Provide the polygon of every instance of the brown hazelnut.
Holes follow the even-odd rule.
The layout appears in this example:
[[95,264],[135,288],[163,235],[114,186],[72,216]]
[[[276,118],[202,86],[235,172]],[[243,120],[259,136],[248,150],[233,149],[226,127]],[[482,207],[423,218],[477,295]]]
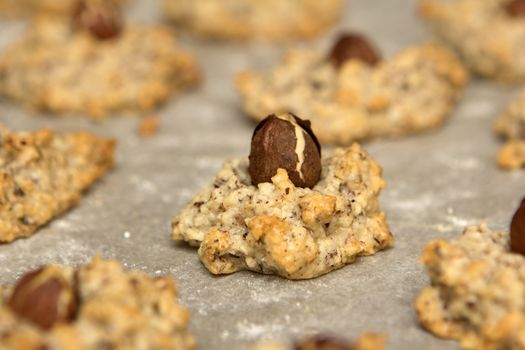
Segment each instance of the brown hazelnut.
[[359,60],[372,66],[376,65],[381,60],[378,52],[368,40],[362,35],[355,33],[343,33],[338,39],[331,50],[328,58],[335,67],[339,68],[347,61],[352,59]]
[[115,38],[122,32],[123,26],[123,22],[120,10],[117,5],[111,4],[104,2],[100,3],[96,3],[83,0],[79,0],[76,5],[73,12],[73,19],[75,28],[82,30],[88,31],[91,35],[100,40],[106,40]]
[[76,298],[72,287],[60,271],[54,267],[44,267],[25,274],[17,283],[8,302],[8,306],[20,317],[35,324],[45,330],[52,328],[58,322],[67,322],[72,320],[76,312]]
[[525,15],[525,0],[512,0],[505,5],[505,9],[508,15],[512,17],[524,17]]
[[321,172],[321,147],[310,126],[310,122],[299,118],[290,113],[281,115],[270,115],[258,124],[253,134],[249,159],[249,172],[253,186],[265,182],[271,182],[271,178],[276,175],[277,170],[281,168],[286,170],[291,181],[298,187],[313,187],[319,180]]
[[296,350],[352,350],[352,346],[340,340],[333,338],[325,336],[314,336],[296,344],[294,348]]
[[512,252],[520,254],[525,255],[525,197],[522,201],[520,206],[515,213],[513,217],[511,222],[510,239],[510,248]]

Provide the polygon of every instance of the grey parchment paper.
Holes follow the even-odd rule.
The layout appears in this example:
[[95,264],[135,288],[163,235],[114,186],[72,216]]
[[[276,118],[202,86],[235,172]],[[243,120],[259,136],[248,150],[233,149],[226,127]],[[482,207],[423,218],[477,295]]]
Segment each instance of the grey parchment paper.
[[[136,134],[138,117],[119,117],[97,125],[81,117],[57,118],[30,112],[0,100],[0,122],[16,129],[52,128],[64,131],[86,129],[119,140],[117,166],[87,194],[79,206],[54,221],[31,238],[0,246],[0,283],[11,283],[24,272],[45,263],[79,264],[90,260],[95,254],[119,260],[129,268],[142,270],[153,275],[171,275],[176,278],[182,303],[192,311],[191,328],[201,349],[240,349],[250,342],[261,339],[290,340],[305,334],[327,332],[351,339],[368,330],[382,332],[389,337],[389,349],[457,349],[457,344],[433,337],[418,325],[413,305],[418,292],[427,282],[426,274],[418,259],[425,242],[440,237],[451,238],[457,236],[465,226],[485,221],[494,229],[505,229],[524,192],[524,172],[507,173],[498,169],[494,159],[500,143],[491,131],[494,118],[514,94],[514,89],[474,80],[448,123],[435,132],[399,140],[377,140],[365,146],[383,167],[388,186],[382,195],[381,201],[396,241],[395,247],[314,280],[292,282],[276,277],[243,272],[221,277],[213,277],[199,262],[195,250],[170,241],[170,221],[187,202],[211,180],[227,157],[247,156],[253,124],[242,115],[232,79],[237,71],[250,67],[263,69],[276,63],[284,48],[267,45],[242,45],[206,43],[182,34],[180,44],[197,54],[203,66],[205,81],[199,89],[182,95],[159,110],[161,127],[157,136],[143,141]],[[325,50],[339,28],[357,29],[372,37],[387,57],[403,47],[429,40],[429,34],[417,17],[415,0],[351,0],[339,26],[311,45]],[[161,19],[156,1],[135,1],[129,15],[136,20],[153,22]],[[20,33],[24,24],[4,21],[0,26],[0,49]]]

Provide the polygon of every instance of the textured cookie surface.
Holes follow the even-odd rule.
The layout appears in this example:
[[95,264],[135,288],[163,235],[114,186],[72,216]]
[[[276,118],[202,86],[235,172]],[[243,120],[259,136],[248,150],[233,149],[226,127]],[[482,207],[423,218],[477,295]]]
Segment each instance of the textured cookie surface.
[[195,341],[187,330],[190,315],[188,311],[177,303],[177,291],[173,279],[168,277],[151,278],[141,272],[125,271],[118,262],[94,259],[93,262],[75,269],[59,266],[49,267],[45,269],[53,269],[53,276],[59,276],[62,283],[71,286],[76,294],[77,303],[75,317],[69,322],[56,323],[51,329],[44,330],[18,316],[7,303],[13,292],[12,288],[4,288],[0,308],[0,333],[2,337],[1,350],[35,350],[39,349],[58,350],[94,350],[107,349],[130,350],[135,349],[150,350],[195,349]]
[[422,258],[430,277],[431,285],[422,291],[416,303],[418,316],[424,327],[440,337],[456,339],[464,349],[525,349],[525,271],[525,257],[509,252],[509,234],[504,232],[493,232],[484,225],[467,228],[459,239],[450,241],[440,240],[432,242],[426,246]]
[[459,54],[472,71],[482,76],[502,81],[517,81],[525,79],[525,63],[520,59],[525,53],[525,48],[523,44],[525,40],[525,22],[523,18],[510,16],[505,9],[510,0],[458,0],[454,1],[442,0],[424,0],[421,4],[421,13],[440,39]]
[[349,60],[339,69],[333,66],[322,53],[309,51],[293,51],[286,54],[283,61],[270,72],[260,73],[249,71],[241,73],[237,78],[237,84],[243,100],[243,109],[250,117],[259,120],[271,113],[292,112],[311,121],[313,130],[321,142],[327,143],[348,144],[352,141],[380,137],[405,135],[437,127],[444,121],[455,105],[467,79],[465,70],[456,58],[448,51],[437,46],[427,45],[408,49],[374,67],[368,65],[358,60]]
[[[12,16],[36,14],[69,15],[73,10],[78,0],[0,0],[0,16]],[[128,1],[126,0],[107,0],[105,1],[117,4],[122,4]]]
[[41,226],[47,223],[54,217],[75,205],[80,199],[81,195],[95,180],[103,175],[113,164],[113,155],[114,141],[101,139],[87,133],[56,134],[46,129],[31,133],[13,132],[0,125],[0,242],[8,242],[17,238],[31,235]]
[[343,0],[267,0],[263,1],[255,0],[164,0],[165,14],[178,25],[203,37],[235,40],[260,39],[283,41],[293,39],[310,38],[318,34],[334,22],[339,16],[343,9]]
[[214,274],[227,274],[242,270],[250,270],[267,274],[274,274],[291,279],[304,279],[316,277],[353,262],[360,255],[370,255],[393,245],[393,238],[387,226],[384,213],[380,211],[378,197],[385,183],[381,177],[381,169],[357,143],[350,147],[337,149],[323,159],[323,169],[320,182],[311,189],[295,187],[284,170],[280,169],[272,179],[272,183],[260,183],[258,187],[252,186],[248,173],[248,160],[235,159],[227,162],[210,186],[197,195],[172,223],[174,240],[182,240],[199,247],[198,254],[205,266]]
[[503,168],[509,170],[514,170],[522,168],[525,164],[525,91],[524,91],[514,98],[504,111],[500,114],[495,123],[495,130],[497,134],[506,140],[506,142],[499,152],[497,160],[499,165]]
[[199,73],[195,60],[189,55],[176,47],[173,33],[167,28],[128,24],[120,36],[111,40],[99,41],[87,32],[73,30],[70,22],[51,19],[42,19],[35,22],[21,39],[10,46],[0,57],[0,94],[40,110],[54,112],[85,113],[95,117],[100,117],[112,112],[124,110],[145,110],[153,108],[181,89],[194,84],[198,81]]

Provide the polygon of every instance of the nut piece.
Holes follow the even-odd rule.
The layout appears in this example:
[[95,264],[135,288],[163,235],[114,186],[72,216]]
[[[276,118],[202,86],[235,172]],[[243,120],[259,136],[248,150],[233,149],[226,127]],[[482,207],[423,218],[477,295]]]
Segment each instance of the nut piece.
[[120,10],[117,5],[104,2],[99,3],[95,3],[83,0],[79,0],[74,8],[73,17],[74,25],[77,29],[90,31],[91,35],[100,40],[106,40],[115,38],[122,32],[123,26],[123,22]]
[[317,335],[319,336],[312,337],[305,340],[300,343],[296,344],[294,347],[295,350],[352,350],[352,347],[344,342],[333,338]]
[[271,182],[271,178],[276,174],[279,168],[285,169],[294,185],[298,187],[313,187],[319,180],[321,172],[321,149],[318,140],[311,130],[309,121],[300,119],[292,114],[270,115],[258,124],[253,134],[249,159],[249,172],[253,186],[265,182]]
[[525,197],[522,201],[520,206],[514,215],[511,222],[510,241],[510,248],[512,252],[520,254],[525,255]]
[[376,65],[381,59],[379,54],[377,51],[365,37],[356,33],[343,33],[338,39],[332,49],[328,58],[335,67],[339,68],[347,61],[353,59],[360,60],[372,66]]
[[524,17],[525,15],[525,0],[512,0],[505,5],[505,9],[508,15],[512,17]]
[[18,282],[8,302],[8,306],[20,317],[35,324],[46,331],[51,328],[58,322],[67,322],[72,320],[76,312],[76,300],[74,291],[59,270],[53,267],[44,267],[25,274]]

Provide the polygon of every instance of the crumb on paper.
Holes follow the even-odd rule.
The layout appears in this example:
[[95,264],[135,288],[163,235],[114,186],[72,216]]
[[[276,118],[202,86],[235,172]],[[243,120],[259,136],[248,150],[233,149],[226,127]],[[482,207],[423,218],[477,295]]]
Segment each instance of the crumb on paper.
[[157,116],[151,116],[143,117],[139,124],[138,128],[138,132],[139,136],[146,138],[146,137],[150,137],[156,134],[158,130],[160,123],[160,118]]
[[449,226],[442,224],[438,224],[433,226],[434,229],[439,232],[446,232],[451,230],[450,226]]

